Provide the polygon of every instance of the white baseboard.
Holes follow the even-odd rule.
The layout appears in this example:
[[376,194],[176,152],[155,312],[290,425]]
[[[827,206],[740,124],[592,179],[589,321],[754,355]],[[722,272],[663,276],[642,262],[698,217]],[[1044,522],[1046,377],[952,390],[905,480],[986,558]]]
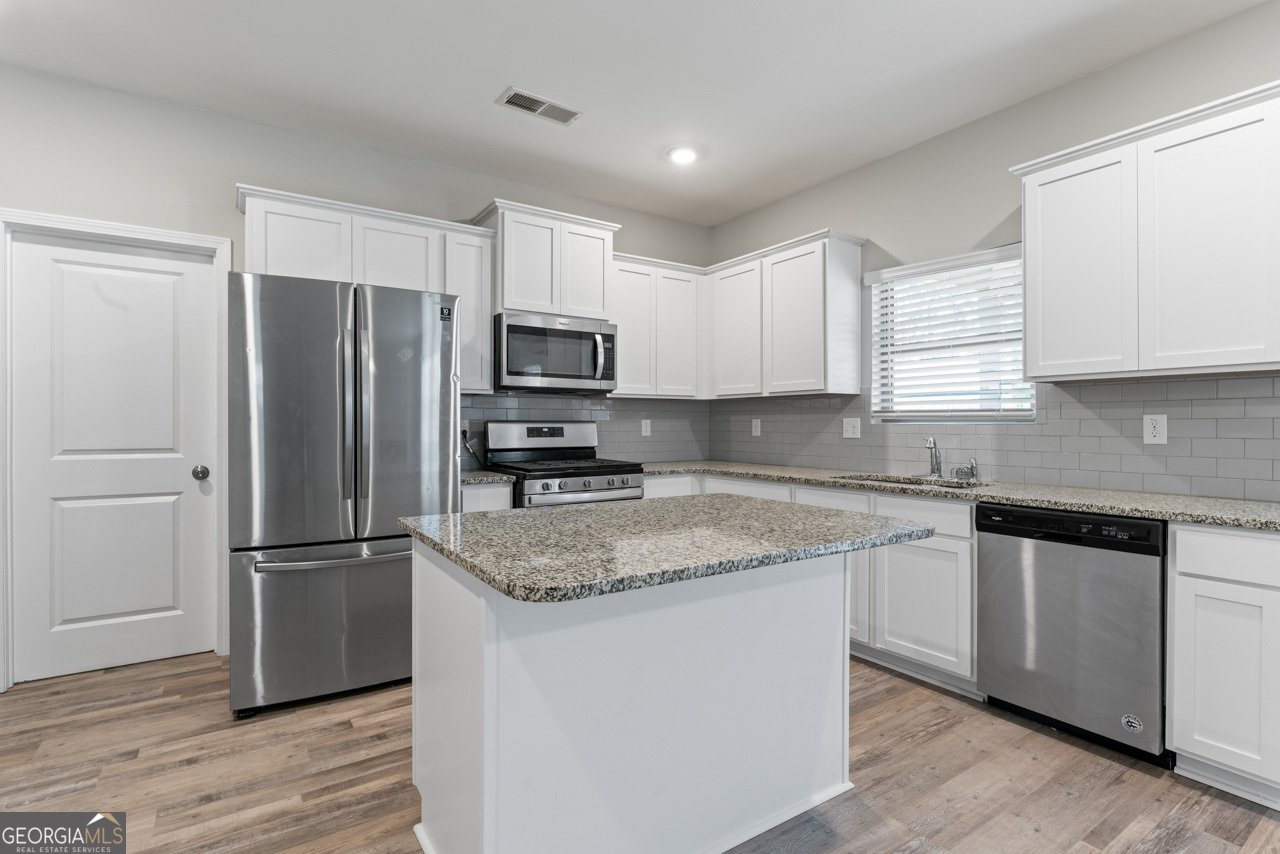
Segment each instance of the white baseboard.
[[884,666],[935,686],[980,702],[985,702],[986,695],[979,693],[976,688],[976,682],[944,674],[914,663],[905,658],[850,641],[850,653],[853,657]]
[[420,822],[413,826],[413,831],[424,854],[435,854],[434,850],[427,840],[423,826]]
[[1174,770],[1177,774],[1273,809],[1280,810],[1280,786],[1262,781],[1236,771],[1230,770],[1179,752]]
[[854,788],[853,783],[843,782],[786,809],[754,823],[747,828],[703,850],[702,854],[721,854],[744,842],[801,814],[837,796]]

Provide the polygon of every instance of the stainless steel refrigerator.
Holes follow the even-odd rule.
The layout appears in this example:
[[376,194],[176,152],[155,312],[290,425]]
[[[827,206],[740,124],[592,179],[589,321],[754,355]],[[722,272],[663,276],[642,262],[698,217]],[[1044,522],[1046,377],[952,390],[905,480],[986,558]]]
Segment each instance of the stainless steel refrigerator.
[[411,667],[411,586],[410,541],[395,524],[401,516],[455,512],[459,509],[459,405],[455,296],[360,284],[238,273],[230,274],[228,328],[231,709],[239,711],[407,678]]

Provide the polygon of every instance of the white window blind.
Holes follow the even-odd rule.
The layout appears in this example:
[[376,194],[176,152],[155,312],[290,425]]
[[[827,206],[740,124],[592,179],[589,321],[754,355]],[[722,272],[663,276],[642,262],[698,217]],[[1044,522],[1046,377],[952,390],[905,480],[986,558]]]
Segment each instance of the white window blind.
[[868,274],[865,281],[872,291],[872,418],[881,422],[955,422],[1034,421],[1034,385],[1023,381],[1023,280],[1021,243],[1009,247]]

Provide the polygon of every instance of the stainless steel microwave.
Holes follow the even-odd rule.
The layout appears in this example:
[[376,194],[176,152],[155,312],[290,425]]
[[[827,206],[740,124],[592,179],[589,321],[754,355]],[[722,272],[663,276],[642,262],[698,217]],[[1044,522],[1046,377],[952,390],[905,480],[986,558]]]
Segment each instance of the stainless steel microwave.
[[601,321],[541,315],[500,313],[494,316],[495,386],[499,390],[579,393],[583,394],[606,393],[617,388],[615,365],[617,325]]

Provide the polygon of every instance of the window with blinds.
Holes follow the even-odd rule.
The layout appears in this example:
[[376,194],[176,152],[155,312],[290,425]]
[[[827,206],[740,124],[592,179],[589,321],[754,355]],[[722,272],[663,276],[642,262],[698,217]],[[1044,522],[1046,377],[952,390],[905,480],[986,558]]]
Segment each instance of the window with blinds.
[[1021,243],[1009,247],[868,274],[864,281],[871,288],[872,358],[872,419],[877,422],[1027,422],[1035,419],[1034,384],[1023,381],[1023,280]]

